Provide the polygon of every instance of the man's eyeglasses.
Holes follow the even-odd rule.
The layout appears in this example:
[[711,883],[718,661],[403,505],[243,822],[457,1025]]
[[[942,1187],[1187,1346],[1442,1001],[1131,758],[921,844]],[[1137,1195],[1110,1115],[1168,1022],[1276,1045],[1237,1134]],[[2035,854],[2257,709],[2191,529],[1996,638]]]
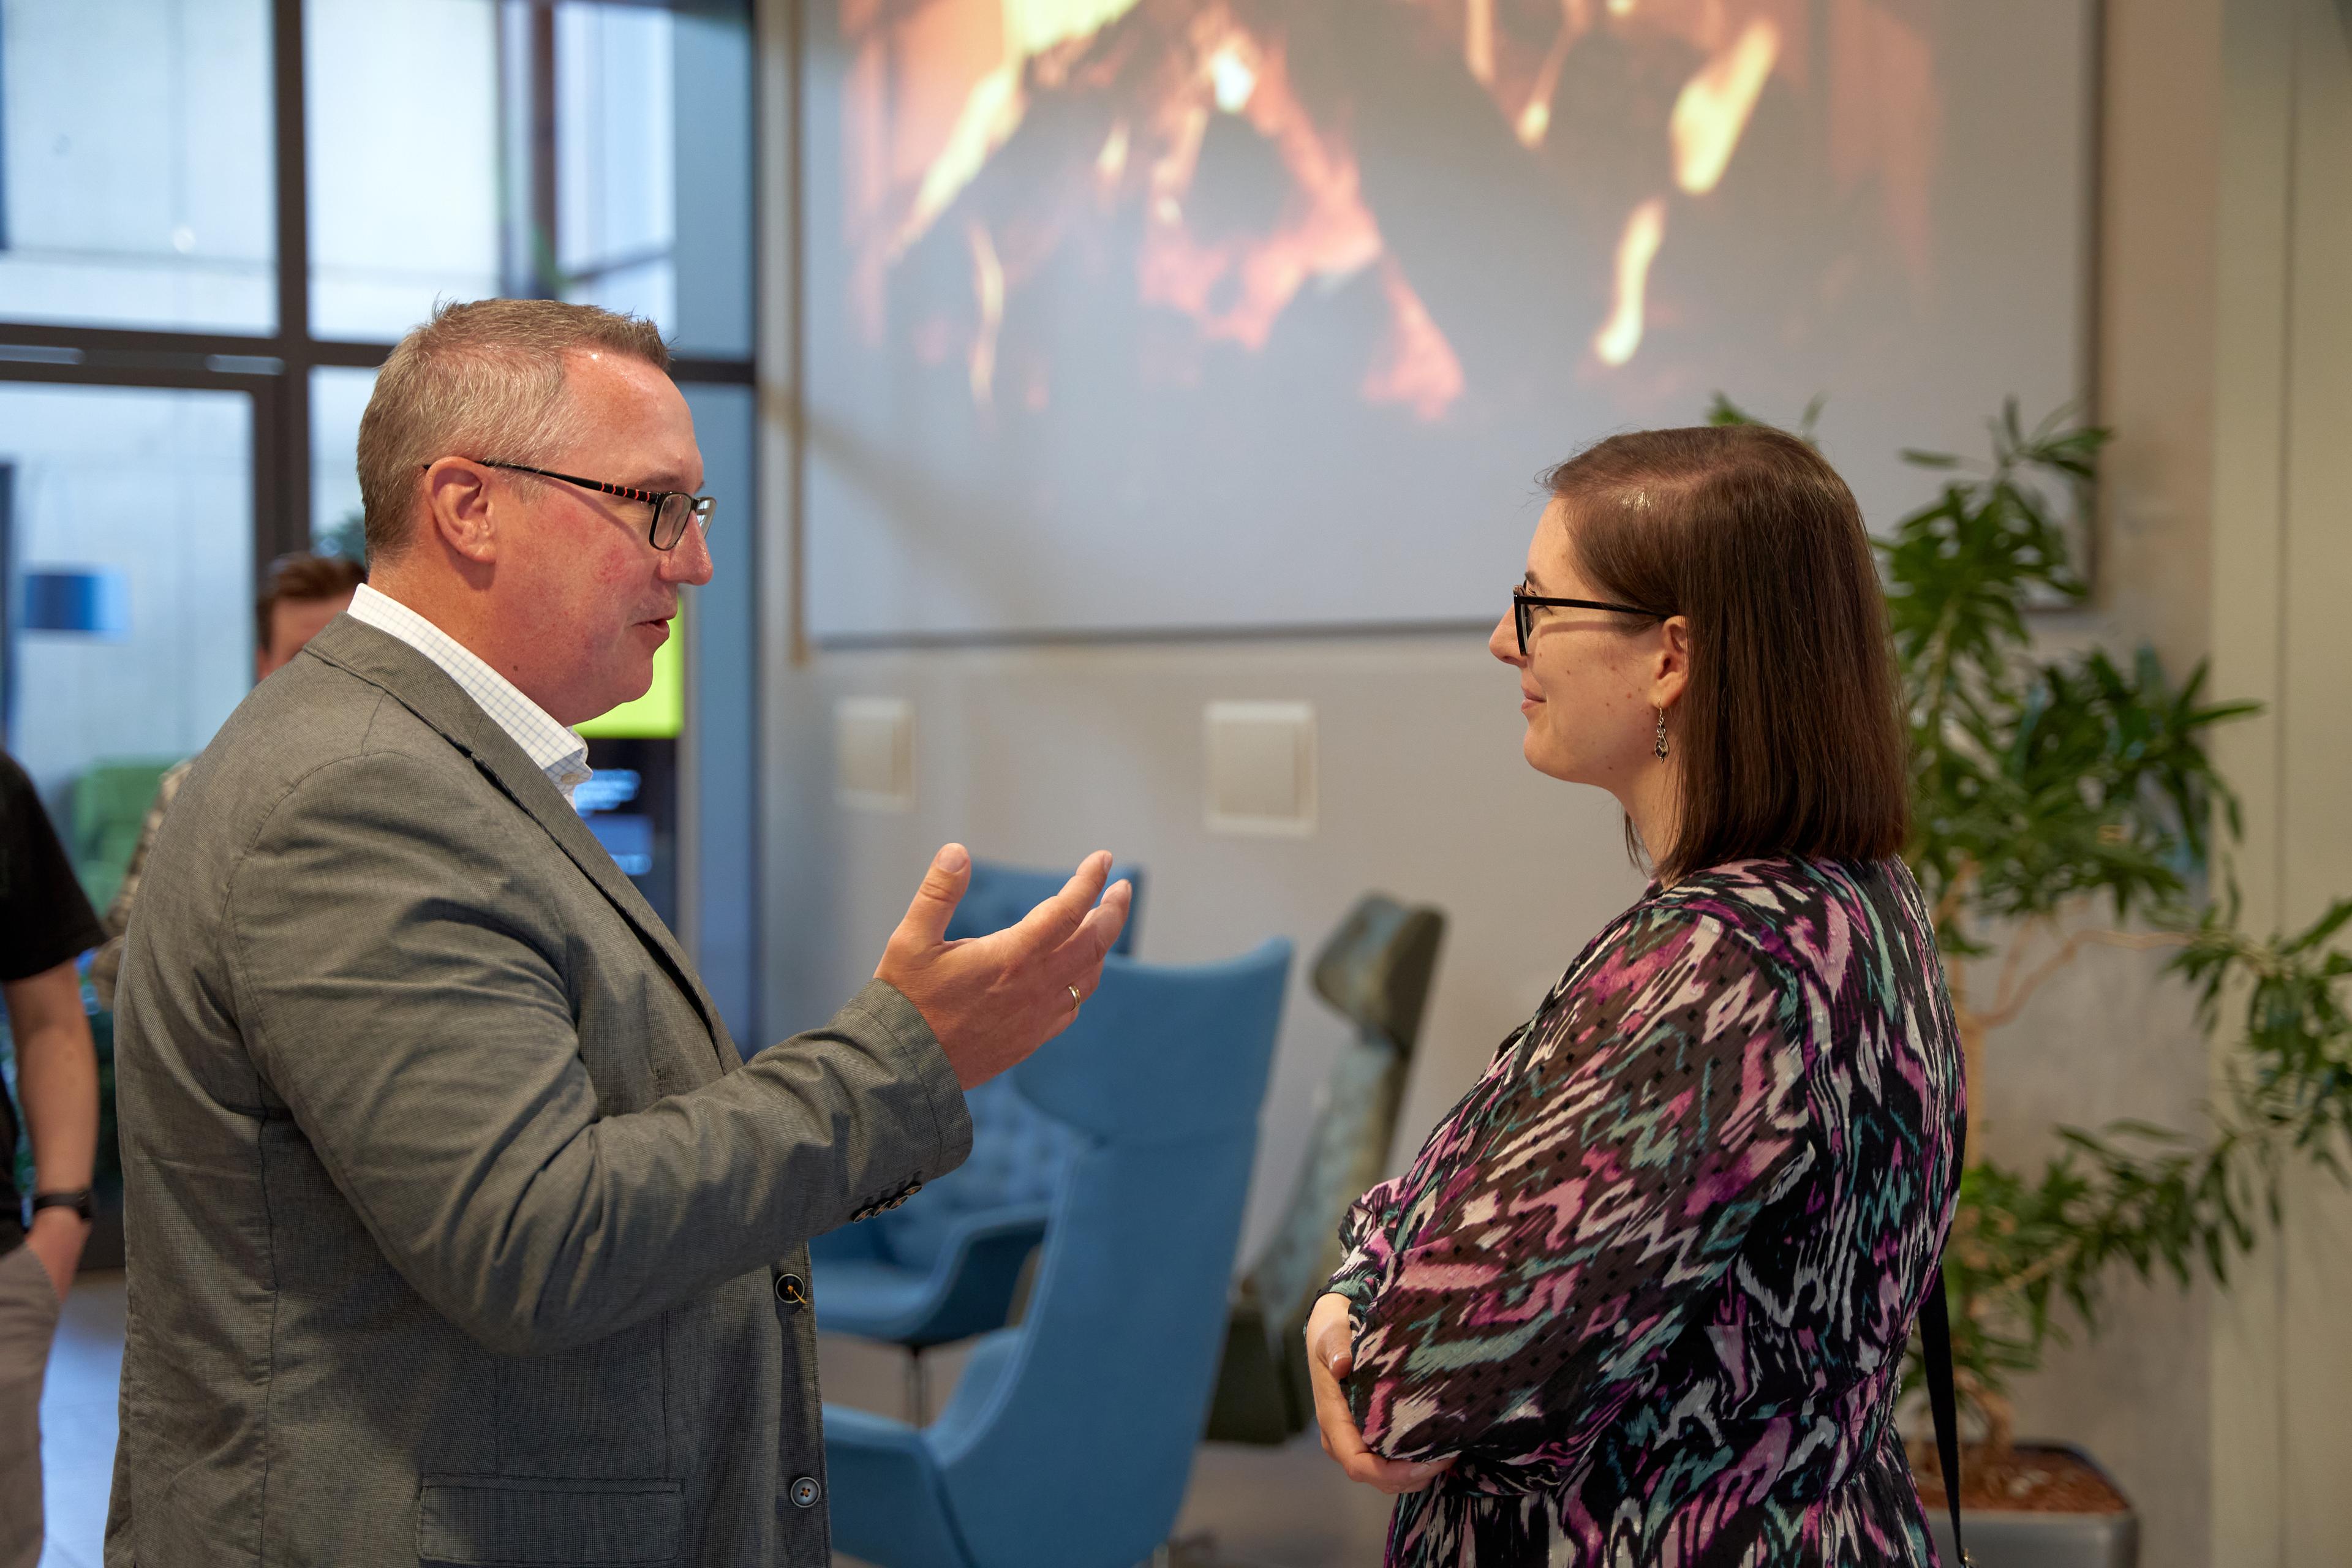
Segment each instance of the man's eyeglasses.
[[668,552],[681,541],[689,517],[699,523],[707,536],[716,504],[715,498],[679,492],[660,492],[594,480],[509,462],[478,459],[484,466],[525,473],[588,489],[625,500],[651,504],[654,510],[648,527],[648,541],[656,550]]
[[1523,584],[1512,590],[1518,651],[1523,658],[1527,656],[1535,609],[1544,607],[1580,608],[1632,615],[1657,620],[1670,618],[1662,613],[1628,605],[1575,598],[1543,596],[1528,594]]

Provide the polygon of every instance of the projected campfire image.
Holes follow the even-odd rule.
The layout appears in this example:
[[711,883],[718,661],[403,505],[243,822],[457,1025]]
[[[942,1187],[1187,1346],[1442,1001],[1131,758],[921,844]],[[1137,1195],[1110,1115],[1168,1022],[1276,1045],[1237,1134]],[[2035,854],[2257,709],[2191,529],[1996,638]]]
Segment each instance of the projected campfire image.
[[[2045,0],[835,0],[811,8],[806,108],[811,615],[819,635],[1146,629],[1236,623],[1306,626],[1474,618],[1491,612],[1524,547],[1533,471],[1614,428],[1697,419],[1718,387],[1785,418],[1826,394],[1822,436],[1869,505],[1907,502],[1894,448],[1948,431],[1957,443],[2005,393],[2061,404],[2078,384],[2080,239],[2067,216],[2083,188],[2081,10]],[[1938,239],[1998,210],[2009,230],[1954,276]],[[1956,85],[2000,78],[1966,63],[2015,58],[2009,91]]]

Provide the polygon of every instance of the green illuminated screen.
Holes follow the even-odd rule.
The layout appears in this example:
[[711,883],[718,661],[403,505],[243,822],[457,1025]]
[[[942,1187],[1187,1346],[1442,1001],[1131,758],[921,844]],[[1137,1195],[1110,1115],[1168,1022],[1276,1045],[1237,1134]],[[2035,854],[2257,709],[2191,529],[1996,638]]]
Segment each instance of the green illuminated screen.
[[683,646],[687,614],[683,602],[671,626],[671,635],[655,654],[651,684],[645,695],[574,727],[585,738],[672,739],[682,731],[684,713]]

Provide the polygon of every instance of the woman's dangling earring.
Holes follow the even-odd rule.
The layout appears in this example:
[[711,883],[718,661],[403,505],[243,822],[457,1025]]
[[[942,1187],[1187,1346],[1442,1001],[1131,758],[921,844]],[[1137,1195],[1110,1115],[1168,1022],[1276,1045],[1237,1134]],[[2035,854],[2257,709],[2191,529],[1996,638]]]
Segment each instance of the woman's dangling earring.
[[1654,753],[1662,761],[1669,756],[1669,749],[1666,732],[1666,715],[1662,706],[1655,710],[1657,717],[1654,744]]

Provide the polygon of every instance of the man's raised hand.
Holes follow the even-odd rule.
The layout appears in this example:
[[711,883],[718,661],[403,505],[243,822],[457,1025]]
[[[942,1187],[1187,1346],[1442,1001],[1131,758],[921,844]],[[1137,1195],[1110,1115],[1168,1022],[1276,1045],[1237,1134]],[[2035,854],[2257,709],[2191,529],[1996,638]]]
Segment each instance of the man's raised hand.
[[1016,1064],[1075,1019],[1078,1002],[1097,988],[1103,962],[1127,920],[1133,890],[1124,880],[1103,891],[1112,858],[1104,850],[1088,856],[1062,891],[1036,906],[1017,924],[986,936],[949,942],[944,935],[950,915],[969,885],[971,861],[963,846],[950,843],[939,851],[876,970],[876,976],[899,990],[916,1006],[940,1042],[962,1087],[969,1089]]

